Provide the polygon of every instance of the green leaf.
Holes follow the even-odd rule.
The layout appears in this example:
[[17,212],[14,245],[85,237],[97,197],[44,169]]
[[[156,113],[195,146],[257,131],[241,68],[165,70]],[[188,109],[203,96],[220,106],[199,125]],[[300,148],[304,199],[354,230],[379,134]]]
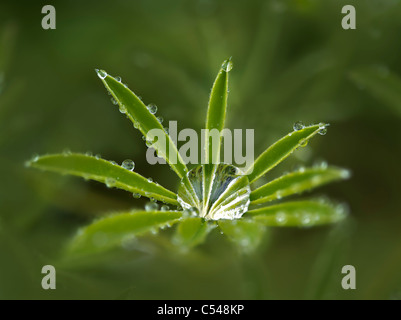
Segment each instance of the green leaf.
[[254,182],[273,168],[285,159],[295,150],[299,147],[307,144],[308,140],[320,132],[326,131],[327,124],[321,123],[322,124],[308,126],[300,130],[294,131],[290,133],[272,145],[257,158],[252,166],[248,169],[246,173],[248,176],[250,183]]
[[[210,190],[214,174],[216,169],[216,164],[220,162],[221,132],[224,128],[226,115],[228,92],[228,73],[232,67],[231,59],[224,61],[213,85],[210,96],[206,120],[205,131],[205,157],[203,191],[203,207],[206,207],[209,202]],[[218,142],[212,140],[213,133],[217,130],[218,132]]]
[[321,167],[309,168],[290,173],[280,177],[251,192],[250,196],[251,204],[258,204],[267,202],[291,195],[300,193],[323,185],[334,181],[348,178],[350,174],[348,170],[334,167]]
[[256,221],[264,224],[268,226],[274,226],[289,227],[298,226],[307,227],[326,224],[333,223],[343,220],[347,216],[347,212],[343,205],[334,205],[325,201],[312,201],[297,201],[284,203],[258,209],[248,211],[246,214],[252,217]]
[[264,225],[257,222],[247,219],[237,219],[233,220],[219,220],[218,223],[219,227],[224,234],[232,241],[236,244],[242,249],[246,251],[252,251],[258,246],[262,239],[265,229]]
[[[104,84],[106,88],[117,102],[121,111],[123,111],[132,122],[136,128],[138,128],[147,139],[152,143],[152,147],[157,151],[158,156],[164,158],[171,167],[184,182],[186,188],[194,198],[194,191],[187,177],[188,170],[172,139],[165,131],[162,125],[157,119],[155,115],[151,113],[141,99],[136,96],[128,87],[102,70],[97,70],[97,74]],[[155,131],[150,131],[153,129],[157,129],[158,134],[155,137]]]
[[67,249],[67,254],[81,255],[98,253],[104,251],[120,246],[126,241],[130,241],[136,236],[152,231],[155,231],[159,228],[178,222],[182,214],[177,211],[157,211],[153,212],[141,211],[114,214],[98,220],[79,231],[77,235],[72,240]]
[[401,116],[401,79],[399,76],[384,68],[376,67],[370,67],[356,70],[351,73],[351,80],[360,86],[365,87],[367,91],[371,93],[376,98],[384,103],[399,115]]
[[172,204],[177,205],[176,194],[153,182],[149,182],[145,177],[103,159],[99,159],[95,157],[82,154],[62,154],[48,155],[36,158],[26,164],[33,167],[64,174],[69,174],[101,182],[110,187],[114,187],[128,191],[132,193],[137,193],[149,198],[153,198],[160,201]]
[[175,235],[173,239],[174,243],[185,248],[193,247],[205,241],[206,237],[210,231],[214,228],[214,225],[208,223],[201,218],[197,217],[190,217],[183,220],[178,226]]

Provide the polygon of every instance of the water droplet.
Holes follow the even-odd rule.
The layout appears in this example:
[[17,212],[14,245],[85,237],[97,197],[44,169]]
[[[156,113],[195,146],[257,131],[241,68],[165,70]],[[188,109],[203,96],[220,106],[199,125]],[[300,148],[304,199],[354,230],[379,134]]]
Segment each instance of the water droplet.
[[150,183],[154,182],[152,181],[154,180],[150,177],[146,180]]
[[62,156],[67,156],[72,154],[71,150],[68,149],[64,149],[62,153],[64,155]]
[[96,154],[95,157],[97,159],[101,159],[101,155],[100,154]]
[[86,156],[91,157],[93,156],[93,153],[89,151],[85,153]]
[[133,171],[135,167],[135,165],[134,161],[130,159],[127,159],[123,161],[121,166],[125,169],[131,171]]
[[302,147],[306,147],[308,143],[308,139],[302,139],[301,141],[300,139],[299,145]]
[[137,199],[141,198],[141,194],[137,193],[133,193],[133,198]]
[[157,211],[159,207],[157,203],[155,202],[148,202],[145,206],[145,210],[149,212],[150,211]]
[[313,221],[312,220],[312,216],[309,214],[303,214],[301,218],[301,224],[305,226],[306,226],[310,225]]
[[231,58],[226,60],[225,60],[222,65],[221,68],[226,72],[227,72],[231,71],[233,67],[233,62],[232,64]]
[[142,136],[142,140],[145,141],[146,141],[146,137],[144,136]]
[[298,170],[300,173],[304,173],[305,171],[305,167],[301,166]]
[[121,82],[121,80],[122,80],[120,76],[116,76],[115,79],[116,81]]
[[114,161],[110,161],[111,164],[114,165],[118,165],[118,163]]
[[161,207],[161,211],[168,211],[170,209],[168,205],[164,205]]
[[157,229],[153,228],[149,231],[154,235],[156,235],[158,231]]
[[147,108],[151,114],[155,114],[157,111],[157,106],[154,104],[149,104],[147,107]]
[[298,121],[293,124],[293,129],[296,131],[304,129],[305,127],[304,123],[302,121]]
[[163,123],[164,120],[163,117],[159,116],[158,115],[157,119],[159,123]]
[[319,129],[318,134],[323,135],[325,135],[327,132],[327,128],[328,124],[320,123],[319,124]]
[[164,127],[164,130],[168,136],[169,133],[169,128],[168,127]]
[[103,80],[104,79],[106,78],[108,74],[107,73],[107,72],[103,70],[95,69],[96,72],[99,78]]
[[134,128],[138,129],[139,127],[139,123],[135,121],[134,122],[133,124]]
[[117,100],[113,97],[110,98],[112,99],[110,99],[113,105],[117,105],[118,104]]
[[120,113],[125,114],[127,111],[126,107],[124,105],[120,105],[119,109]]
[[285,212],[278,212],[275,217],[277,224],[282,225],[284,225],[287,221],[287,214],[286,216]]
[[116,180],[112,178],[106,178],[105,180],[106,186],[110,188],[114,186],[115,186],[116,182]]
[[341,171],[341,176],[343,179],[347,179],[351,177],[351,172],[348,170],[345,169]]
[[189,195],[186,189],[184,181],[181,181],[178,191],[178,195],[177,200],[183,208],[188,210],[188,212],[184,212],[184,216],[199,216],[208,220],[212,220],[227,219],[231,220],[240,218],[247,210],[250,202],[249,198],[250,190],[249,181],[247,176],[242,174],[239,168],[226,164],[219,164],[216,169],[214,177],[211,178],[212,183],[209,194],[207,196],[208,202],[204,201],[203,196],[203,174],[204,176],[203,166],[198,166],[188,172],[187,176],[194,188],[195,194],[195,199]]

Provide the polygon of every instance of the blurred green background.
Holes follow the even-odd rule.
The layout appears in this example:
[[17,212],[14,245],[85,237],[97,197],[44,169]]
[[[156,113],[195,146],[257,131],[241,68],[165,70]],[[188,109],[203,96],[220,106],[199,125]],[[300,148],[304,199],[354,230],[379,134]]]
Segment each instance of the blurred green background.
[[[210,0],[180,1],[18,1],[1,0],[0,8],[0,299],[293,299],[401,299],[401,217],[399,196],[401,188],[401,61],[401,2],[397,0],[336,0],[214,1]],[[147,236],[134,247],[122,249],[94,260],[77,263],[60,262],[60,252],[77,228],[110,211],[144,207],[144,199],[137,200],[123,191],[111,190],[98,183],[40,172],[24,167],[24,162],[35,154],[59,152],[67,148],[79,152],[89,151],[118,162],[131,157],[136,163],[136,171],[175,191],[178,181],[166,165],[150,166],[145,159],[146,148],[140,135],[112,104],[93,68],[101,68],[122,79],[147,103],[154,102],[165,120],[177,120],[180,128],[203,128],[209,91],[221,62],[229,56],[233,56],[234,68],[230,75],[228,128],[255,128],[255,151],[257,155],[273,142],[290,131],[295,121],[332,123],[326,136],[317,138],[275,170],[269,178],[300,164],[308,165],[320,160],[352,169],[352,180],[325,187],[315,192],[348,203],[351,211],[350,219],[340,225],[313,229],[273,229],[255,254],[242,254],[215,230],[206,243],[186,254],[180,253],[167,241],[169,230],[159,237]],[[41,267],[51,263],[57,268],[57,290],[44,291],[41,287]],[[356,5],[358,29],[345,31],[341,27],[341,7],[347,4]],[[357,272],[357,289],[345,291],[341,286],[341,267],[354,264]],[[43,30],[41,8],[47,4],[55,5],[57,15],[57,30]]]

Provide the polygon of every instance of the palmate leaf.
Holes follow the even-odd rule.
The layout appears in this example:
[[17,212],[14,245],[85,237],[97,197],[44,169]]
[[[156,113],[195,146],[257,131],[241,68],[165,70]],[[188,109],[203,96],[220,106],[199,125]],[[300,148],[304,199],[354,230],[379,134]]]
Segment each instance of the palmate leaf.
[[131,240],[135,237],[151,231],[156,231],[160,228],[178,222],[182,215],[179,211],[157,211],[153,212],[143,211],[134,211],[132,212],[120,213],[111,215],[107,217],[99,219],[90,225],[80,230],[70,243],[67,249],[67,254],[72,255],[84,255],[98,253],[104,251],[123,245],[125,241]]
[[220,230],[233,242],[241,248],[249,252],[253,250],[258,246],[262,239],[263,235],[265,231],[265,226],[261,223],[248,219],[241,219],[239,220],[220,220],[218,223]]
[[178,226],[175,234],[173,240],[174,243],[186,249],[197,245],[205,241],[208,234],[215,226],[215,225],[207,223],[204,219],[197,217],[189,217],[182,220]]
[[[163,157],[183,182],[186,188],[192,197],[196,200],[192,186],[189,181],[187,176],[188,170],[185,163],[178,151],[176,146],[169,135],[165,131],[162,125],[157,119],[155,115],[151,113],[141,99],[136,96],[128,87],[102,70],[97,70],[97,74],[104,84],[106,88],[117,102],[120,108],[120,111],[124,112],[134,125],[146,138],[151,140],[152,146],[157,152],[158,156]],[[163,135],[163,139],[154,139],[148,132],[153,129],[159,129],[159,132]]]
[[[207,209],[209,202],[210,195],[213,178],[220,157],[221,139],[221,132],[224,128],[226,115],[228,92],[228,73],[232,67],[231,59],[227,59],[222,65],[216,78],[211,91],[207,113],[205,128],[205,151],[203,183],[203,208]],[[208,134],[213,130],[218,130],[219,134],[219,141],[212,141],[212,137]]]
[[101,182],[111,187],[114,187],[128,191],[132,193],[136,193],[149,198],[153,198],[157,200],[175,205],[177,205],[176,194],[153,182],[148,181],[146,178],[136,173],[123,168],[106,160],[82,154],[73,154],[59,154],[42,156],[32,160],[27,164],[33,167],[46,170],[64,174],[69,174]]
[[246,173],[250,182],[251,183],[257,180],[286,158],[300,146],[307,144],[308,140],[320,132],[324,131],[327,125],[322,123],[321,124],[308,126],[300,130],[294,131],[290,133],[272,145],[257,158],[252,166],[248,170]]
[[338,222],[344,219],[348,213],[343,205],[335,205],[325,201],[316,201],[306,200],[304,201],[300,201],[288,202],[262,208],[248,211],[245,216],[253,217],[254,221],[262,223],[268,226],[292,227],[301,226],[308,227]]
[[334,167],[329,167],[321,166],[319,167],[307,168],[284,175],[266,184],[251,192],[250,196],[251,204],[259,204],[267,202],[303,192],[323,185],[334,181],[348,178],[350,174],[348,170]]

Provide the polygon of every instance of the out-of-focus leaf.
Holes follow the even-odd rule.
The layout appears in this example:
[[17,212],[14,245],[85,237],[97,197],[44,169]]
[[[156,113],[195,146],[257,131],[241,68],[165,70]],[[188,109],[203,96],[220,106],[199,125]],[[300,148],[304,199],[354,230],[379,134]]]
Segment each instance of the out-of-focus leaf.
[[67,249],[67,254],[80,255],[92,254],[111,249],[115,247],[123,245],[125,241],[131,240],[136,236],[152,231],[157,231],[158,228],[176,223],[182,215],[179,211],[157,211],[153,212],[143,211],[136,211],[124,213],[114,214],[96,221],[90,225],[80,230],[76,236],[72,240]]
[[326,128],[327,124],[320,123],[322,124],[308,126],[296,131],[290,133],[272,145],[257,158],[252,166],[248,170],[246,173],[251,183],[255,181],[265,174],[285,159],[295,150],[299,147],[307,144],[308,140],[323,130],[327,130]]
[[219,220],[218,224],[221,230],[228,238],[239,246],[243,250],[248,252],[254,250],[259,244],[263,236],[265,230],[265,226],[257,221],[253,221],[248,219],[242,219],[238,220]]
[[350,174],[348,170],[334,167],[322,167],[307,168],[287,174],[270,182],[251,192],[250,199],[252,204],[259,204],[282,198],[291,195],[300,193],[323,185],[334,181],[348,178]]
[[401,78],[397,75],[384,67],[369,67],[353,71],[350,76],[353,82],[362,87],[365,87],[367,91],[394,111],[401,117]]
[[175,235],[173,239],[174,243],[182,247],[187,248],[195,246],[203,242],[210,231],[213,229],[214,225],[208,223],[201,218],[197,217],[190,217],[183,220],[178,226]]
[[308,200],[306,201],[297,201],[284,203],[258,209],[248,211],[246,214],[252,217],[256,221],[264,224],[268,226],[274,226],[289,227],[298,226],[307,227],[326,224],[333,223],[343,220],[347,216],[347,212],[344,206],[331,204],[326,201],[312,201]]
[[155,183],[149,181],[144,177],[135,172],[130,171],[118,165],[112,163],[106,160],[82,154],[56,154],[39,157],[28,162],[28,165],[37,168],[64,174],[69,174],[101,182],[110,187],[114,187],[144,196],[175,205],[178,204],[174,193]]

